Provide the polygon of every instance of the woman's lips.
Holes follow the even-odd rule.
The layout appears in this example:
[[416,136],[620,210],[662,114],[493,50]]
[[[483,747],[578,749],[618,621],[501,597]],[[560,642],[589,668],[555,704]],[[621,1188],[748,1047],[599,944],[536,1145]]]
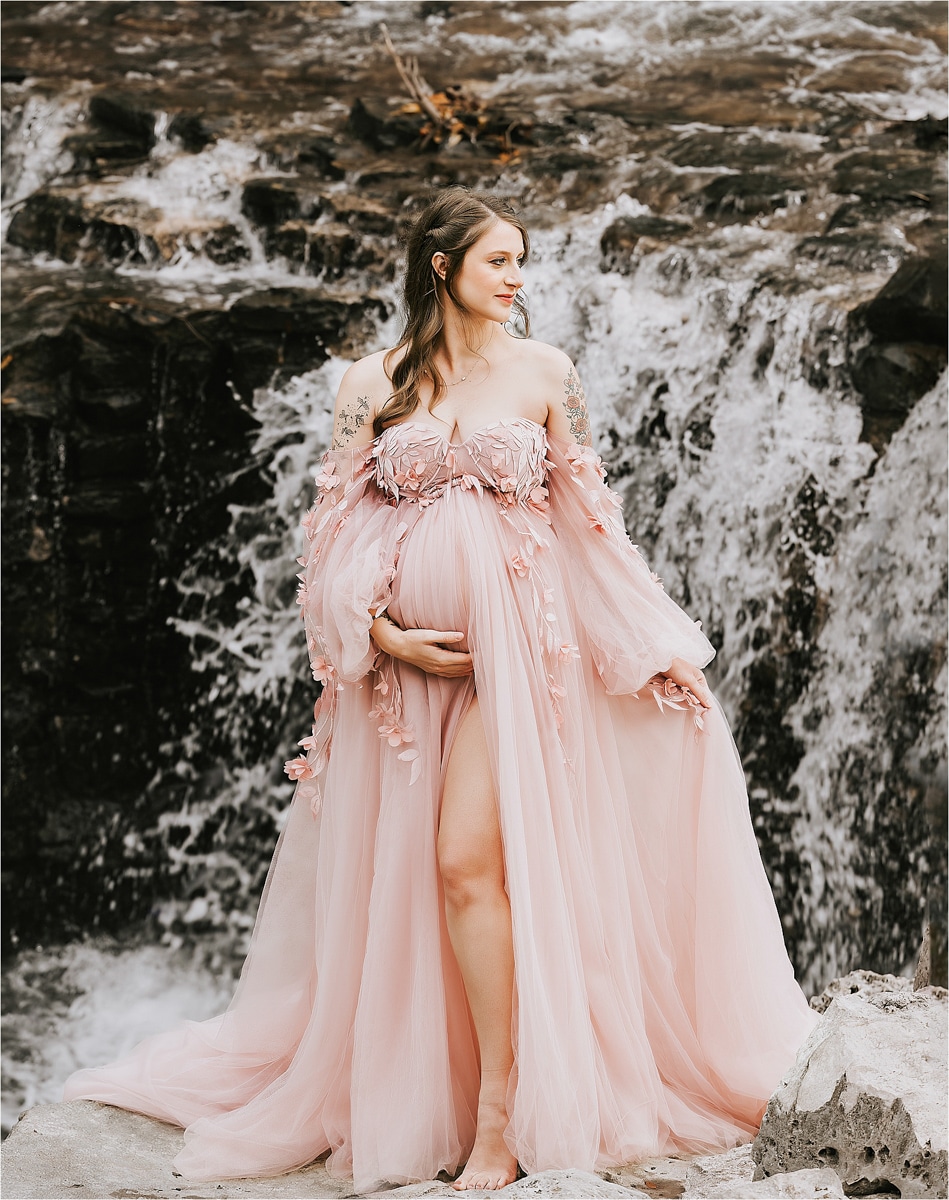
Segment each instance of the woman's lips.
[[508,294],[500,294],[495,297],[507,303],[512,303],[515,296]]

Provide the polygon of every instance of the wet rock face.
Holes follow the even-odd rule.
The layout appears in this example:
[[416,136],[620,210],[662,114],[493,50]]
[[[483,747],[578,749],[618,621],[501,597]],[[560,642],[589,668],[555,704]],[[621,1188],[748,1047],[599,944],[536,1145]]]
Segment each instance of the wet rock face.
[[860,305],[852,314],[855,324],[863,324],[869,335],[869,344],[856,355],[853,365],[853,381],[863,400],[864,422],[862,436],[876,448],[883,447],[921,396],[933,387],[945,366],[945,350],[947,319],[947,266],[944,241],[938,257],[920,256],[903,263],[876,296]]
[[947,1150],[945,1117],[946,991],[928,988],[920,991],[867,991],[835,998],[799,1053],[797,1061],[771,1100],[753,1149],[757,1180],[782,1172],[824,1167],[837,1173],[847,1196],[887,1193],[910,1197],[945,1196],[947,1189]]
[[[815,429],[791,433],[770,495],[743,515],[705,492],[707,471],[729,441],[733,385],[769,396],[776,415],[800,405],[802,388],[822,395],[842,462],[869,453],[854,479],[855,507],[945,370],[946,219],[941,6],[913,2],[814,16],[817,25],[696,6],[567,6],[543,3],[254,4],[76,3],[57,9],[28,0],[4,10],[5,439],[9,615],[8,815],[13,813],[7,915],[26,942],[141,912],[174,892],[216,914],[215,885],[195,881],[188,855],[233,852],[225,909],[248,915],[275,824],[266,805],[239,818],[225,796],[228,763],[267,761],[301,724],[305,679],[247,697],[236,657],[220,679],[197,671],[210,637],[187,581],[203,571],[217,628],[239,621],[257,563],[238,559],[272,514],[273,463],[301,431],[249,451],[261,428],[258,389],[278,391],[335,352],[352,358],[374,347],[383,313],[391,312],[400,231],[428,191],[457,182],[513,196],[538,235],[553,340],[578,359],[593,409],[616,347],[604,316],[609,298],[647,295],[705,333],[662,367],[660,346],[647,347],[595,419],[636,540],[677,568],[682,603],[701,597],[749,780],[754,815],[795,963],[826,978],[861,960],[880,970],[901,969],[944,890],[943,755],[932,743],[941,708],[938,599],[925,634],[885,641],[864,705],[870,740],[834,746],[834,761],[812,769],[826,795],[799,778],[826,736],[834,648],[821,642],[867,558],[849,564],[846,501]],[[458,134],[434,142],[379,38],[379,20],[459,116]],[[770,591],[719,592],[719,564],[700,561],[719,510],[750,578],[770,571]],[[563,273],[551,256],[603,215],[587,254]],[[813,851],[825,824],[848,845],[840,877],[827,882],[837,850]],[[279,518],[267,555],[285,554],[290,595],[293,536]],[[851,888],[825,921],[823,888]],[[945,970],[945,934],[935,929],[935,975]],[[194,627],[185,640],[168,619]]]
[[75,194],[58,194],[48,191],[31,199],[15,213],[8,231],[8,243],[31,252],[42,252],[62,261],[88,266],[116,263],[154,263],[160,259],[160,249],[155,239],[140,227],[148,214],[131,210],[124,219],[116,219],[114,215],[84,204]]
[[[362,300],[262,292],[221,311],[174,311],[143,292],[137,297],[108,295],[74,304],[56,334],[27,341],[6,354],[4,380],[6,618],[8,645],[6,677],[10,744],[6,782],[6,869],[10,886],[8,932],[41,940],[95,927],[119,929],[152,907],[165,847],[142,844],[138,834],[152,826],[164,806],[183,804],[189,784],[175,780],[174,763],[207,683],[191,670],[189,645],[168,623],[184,611],[175,582],[206,555],[219,553],[230,505],[257,506],[267,494],[265,465],[251,455],[251,395],[263,383],[314,365],[363,331],[368,314]],[[242,587],[240,565],[226,562],[219,573],[223,608],[237,605]],[[201,735],[212,758],[242,749],[218,742],[212,725]],[[157,773],[168,776],[158,793],[144,790]]]
[[610,225],[601,237],[602,269],[628,274],[634,269],[632,253],[641,238],[648,238],[661,243],[668,243],[691,232],[691,227],[688,223],[647,216],[622,218]]

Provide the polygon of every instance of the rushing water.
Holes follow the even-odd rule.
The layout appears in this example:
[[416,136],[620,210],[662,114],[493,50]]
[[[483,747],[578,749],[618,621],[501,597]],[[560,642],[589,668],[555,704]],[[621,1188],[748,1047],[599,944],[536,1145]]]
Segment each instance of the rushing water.
[[[554,200],[539,220],[527,280],[536,336],[567,350],[586,385],[597,442],[626,501],[629,527],[672,593],[702,620],[721,651],[711,677],[735,727],[746,728],[761,697],[748,684],[764,655],[787,662],[798,636],[808,667],[788,693],[782,719],[801,749],[789,774],[773,779],[760,745],[748,757],[756,821],[805,985],[813,991],[861,962],[886,909],[865,849],[875,836],[903,836],[886,825],[893,764],[878,747],[902,712],[900,772],[909,764],[933,806],[944,783],[945,661],[933,679],[911,669],[945,625],[945,377],[917,405],[882,456],[862,437],[863,413],[843,367],[854,351],[846,318],[856,302],[877,292],[909,252],[901,227],[889,227],[856,266],[795,255],[800,232],[826,216],[814,198],[750,222],[710,228],[706,237],[647,252],[626,272],[601,268],[600,237],[618,218],[652,214],[627,181],[636,156],[616,167],[596,205]],[[329,439],[333,398],[346,362],[333,356],[321,366],[252,396],[259,431],[249,453],[262,463],[270,494],[262,506],[231,506],[228,532],[178,580],[183,614],[175,622],[207,687],[175,769],[197,783],[187,805],[136,836],[161,845],[176,887],[155,901],[163,945],[100,941],[22,952],[5,971],[4,1124],[33,1102],[54,1100],[68,1071],[111,1058],[148,1032],[216,1012],[226,1001],[251,923],[270,843],[292,792],[279,767],[304,724],[299,681],[306,676],[298,609],[288,602],[314,463]],[[795,60],[794,84],[781,97],[790,109],[860,109],[883,121],[944,114],[943,57],[906,4],[770,3],[493,5],[491,17],[447,36],[445,7],[362,2],[338,16],[323,15],[301,35],[276,21],[256,52],[273,69],[332,58],[341,72],[364,70],[367,41],[383,18],[406,52],[463,55],[484,96],[527,96],[538,112],[593,86],[610,89],[615,111],[640,109],[651,83],[702,59],[722,61],[759,50]],[[256,172],[279,173],[252,137],[227,136],[185,156],[160,111],[148,162],[83,186],[86,201],[150,209],[173,246],[165,258],[120,264],[116,273],[180,303],[283,286],[323,286],[267,251],[260,231],[241,209],[241,184]],[[58,94],[32,93],[6,125],[3,231],[17,204],[70,168],[61,138],[79,123],[90,85],[76,80]],[[134,33],[120,33],[112,49],[130,57],[129,77],[230,69],[195,38],[185,66]],[[199,739],[209,723],[242,748],[248,711],[266,716],[273,749],[206,763]],[[802,125],[756,131],[780,152],[821,155],[824,136]],[[225,223],[237,229],[249,257],[234,266],[213,261],[203,250],[206,231]],[[57,287],[82,286],[72,270],[41,254],[29,264]],[[676,125],[684,147],[722,133],[720,122],[695,119]],[[800,593],[814,603],[808,635],[786,626]],[[392,344],[398,326],[393,318],[377,327],[360,352]],[[224,561],[244,590],[235,606],[221,604]],[[74,19],[80,9],[54,3],[37,9],[40,23]],[[352,281],[395,305],[392,282],[367,275]],[[506,182],[515,195],[529,186],[515,163]],[[312,113],[281,113],[285,125],[316,123]],[[95,33],[96,6],[82,4],[82,19]],[[880,699],[889,688],[903,689],[906,705]],[[230,832],[205,844],[226,816]],[[896,928],[885,945],[908,941]],[[686,159],[665,169],[693,172]],[[186,22],[179,5],[167,20]]]
[[36,1104],[60,1101],[63,1082],[73,1070],[117,1058],[144,1037],[176,1025],[181,1019],[198,1020],[213,1016],[227,1005],[233,980],[220,963],[197,962],[192,954],[164,946],[126,946],[105,941],[72,944],[56,949],[23,952],[4,974],[3,1127],[6,1133],[22,1112]]

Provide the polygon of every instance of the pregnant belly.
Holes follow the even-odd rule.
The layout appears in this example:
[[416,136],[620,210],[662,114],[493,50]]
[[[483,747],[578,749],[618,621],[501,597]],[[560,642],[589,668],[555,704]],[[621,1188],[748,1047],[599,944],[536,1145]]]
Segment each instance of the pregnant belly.
[[[392,618],[405,628],[421,628],[468,633],[468,602],[466,581],[468,558],[465,539],[471,535],[471,524],[464,520],[465,501],[455,488],[450,493],[419,513],[402,544],[396,577],[392,582],[392,598],[389,608]],[[452,643],[452,649],[469,649],[465,643]]]

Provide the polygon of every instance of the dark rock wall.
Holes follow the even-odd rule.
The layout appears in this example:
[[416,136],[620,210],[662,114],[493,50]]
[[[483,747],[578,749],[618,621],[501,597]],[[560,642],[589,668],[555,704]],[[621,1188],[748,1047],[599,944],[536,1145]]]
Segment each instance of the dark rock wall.
[[[229,525],[228,505],[259,506],[267,495],[266,465],[251,455],[253,389],[324,360],[326,353],[362,340],[373,313],[364,302],[283,291],[252,297],[223,311],[175,312],[146,295],[117,297],[108,293],[72,304],[58,333],[27,340],[5,354],[4,380],[5,752],[4,794],[7,937],[33,942],[98,928],[120,929],[152,909],[167,849],[135,836],[153,827],[160,811],[185,805],[192,783],[175,772],[208,684],[190,670],[190,645],[168,622],[190,614],[175,581],[219,548]],[[245,711],[245,739],[235,747],[213,719],[200,724],[203,759],[270,753],[283,734],[278,713]],[[219,610],[232,611],[246,585],[238,563],[220,564]],[[288,571],[285,602],[292,605],[294,580]],[[262,841],[274,838],[273,825],[256,831]]]

